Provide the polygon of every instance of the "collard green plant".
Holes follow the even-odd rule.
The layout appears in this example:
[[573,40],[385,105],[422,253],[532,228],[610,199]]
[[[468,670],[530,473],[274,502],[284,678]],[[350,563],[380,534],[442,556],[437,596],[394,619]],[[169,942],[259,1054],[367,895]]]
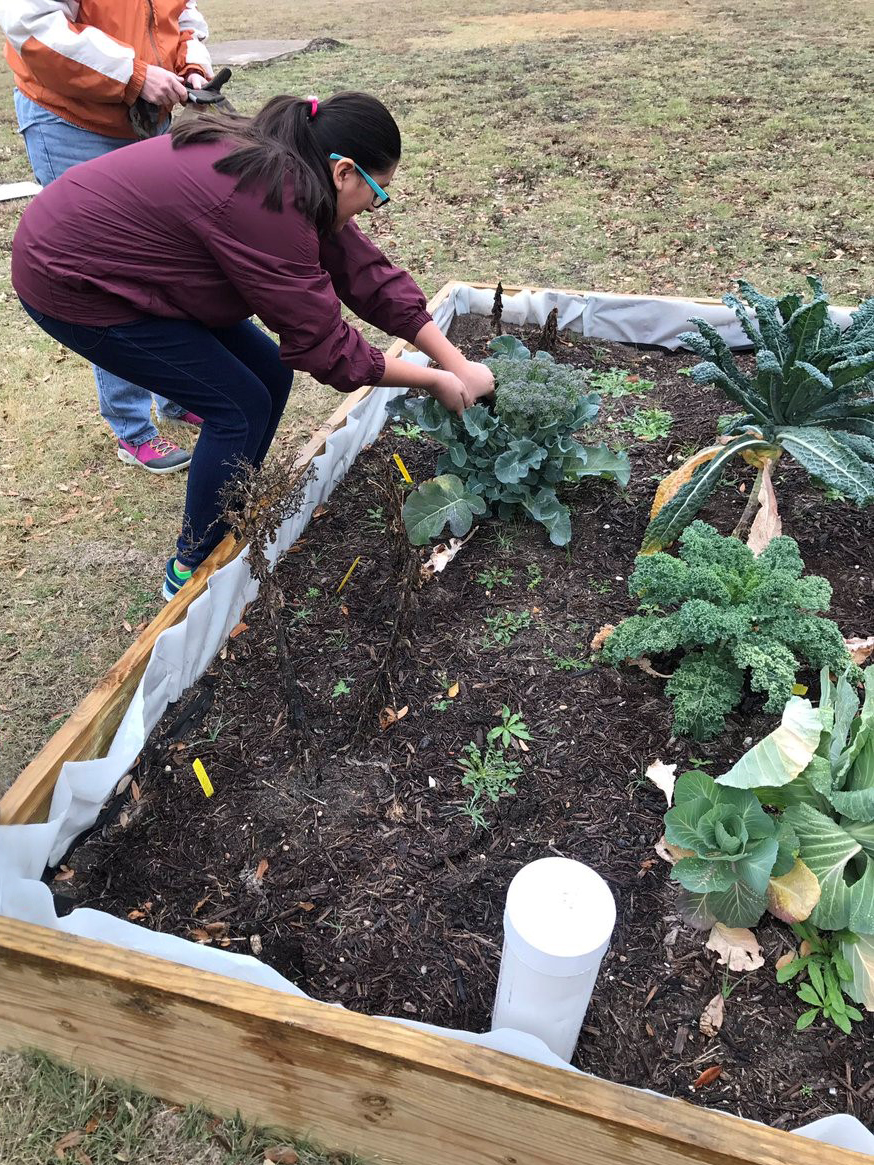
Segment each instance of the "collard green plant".
[[681,486],[653,514],[641,547],[648,553],[670,544],[693,519],[715,488],[728,462],[735,456],[774,458],[784,451],[812,475],[862,506],[874,502],[874,298],[866,300],[852,316],[852,323],[843,333],[828,315],[828,299],[818,279],[809,277],[812,300],[793,293],[776,300],[760,294],[746,281],[739,282],[742,297],[756,312],[755,326],[742,299],[728,294],[723,301],[734,309],[743,331],[755,349],[756,369],[750,376],[742,372],[720,333],[703,319],[691,319],[699,331],[684,333],[679,339],[703,359],[691,370],[694,384],[715,384],[743,411],[733,416],[723,431],[733,438],[729,443],[712,447],[689,474],[680,469],[671,478]]
[[768,907],[768,892],[771,879],[788,874],[795,866],[799,842],[790,826],[777,820],[765,812],[754,793],[739,789],[723,788],[704,772],[684,773],[677,781],[674,792],[674,806],[665,814],[665,839],[682,855],[673,867],[671,875],[689,893],[683,911],[719,921],[730,927],[748,927],[758,922]]
[[794,696],[785,709],[782,725],[745,754],[729,772],[717,779],[720,787],[752,791],[762,804],[782,810],[782,819],[798,836],[800,859],[816,878],[820,892],[810,911],[808,922],[822,930],[853,933],[855,940],[842,943],[842,955],[853,974],[846,987],[853,999],[874,1011],[874,665],[864,671],[865,695],[862,705],[849,672],[833,684],[825,667],[821,674],[821,700],[818,708]]
[[[570,512],[556,495],[556,486],[592,476],[611,478],[624,485],[629,481],[630,467],[626,454],[611,452],[605,445],[585,446],[572,436],[597,415],[600,403],[598,394],[588,392],[585,371],[557,364],[549,354],[539,351],[534,358],[522,343],[509,335],[491,341],[496,356],[486,362],[497,379],[494,411],[477,403],[457,416],[429,397],[390,401],[388,408],[392,415],[414,424],[447,448],[437,461],[437,479],[457,497],[463,498],[470,512],[460,520],[461,508],[449,511],[426,483],[408,499],[404,514],[410,540],[421,545],[439,534],[452,511],[457,519],[451,531],[460,536],[469,531],[473,513],[491,509],[504,519],[521,511],[545,526],[554,545],[565,545],[571,537]],[[482,509],[476,510],[469,498],[478,498]]]
[[821,576],[802,577],[803,565],[796,541],[787,537],[774,538],[758,557],[739,539],[721,536],[714,528],[698,520],[682,532],[678,558],[666,553],[638,556],[628,591],[641,600],[641,612],[623,621],[605,641],[602,658],[611,663],[680,651],[684,653],[665,689],[674,703],[674,731],[704,741],[724,728],[725,716],[740,702],[745,676],[754,691],[767,693],[766,711],[780,713],[789,699],[801,664],[843,670],[852,664],[837,624],[814,613],[829,609],[831,585]]

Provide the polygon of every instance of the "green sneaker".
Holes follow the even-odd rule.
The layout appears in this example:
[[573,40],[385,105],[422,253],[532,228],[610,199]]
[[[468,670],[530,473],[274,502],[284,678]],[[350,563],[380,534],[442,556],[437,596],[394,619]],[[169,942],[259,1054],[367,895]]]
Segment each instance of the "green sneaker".
[[171,558],[167,563],[162,592],[163,598],[167,601],[171,600],[192,576],[194,570],[181,570],[177,567],[176,558]]

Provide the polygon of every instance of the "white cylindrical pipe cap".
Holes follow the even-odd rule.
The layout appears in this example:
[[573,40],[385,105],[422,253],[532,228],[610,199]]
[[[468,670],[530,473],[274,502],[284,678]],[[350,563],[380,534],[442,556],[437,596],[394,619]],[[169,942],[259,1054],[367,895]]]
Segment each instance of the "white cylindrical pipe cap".
[[580,862],[562,857],[547,857],[528,864],[515,875],[508,889],[504,919],[505,939],[520,960],[537,973],[559,977],[569,977],[581,974],[600,962],[609,944],[616,918],[615,902],[607,884],[596,872]]

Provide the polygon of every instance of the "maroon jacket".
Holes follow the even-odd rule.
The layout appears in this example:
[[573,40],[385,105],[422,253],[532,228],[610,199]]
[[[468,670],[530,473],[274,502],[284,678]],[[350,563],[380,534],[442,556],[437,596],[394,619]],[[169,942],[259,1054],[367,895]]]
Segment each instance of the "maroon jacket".
[[173,150],[169,135],[139,143],[73,167],[42,191],[25,210],[13,243],[12,280],[18,295],[34,309],[66,322],[96,327],[132,322],[145,315],[196,320],[211,328],[231,325],[256,314],[279,337],[282,360],[343,392],[381,380],[385,366],[384,356],[341,318],[341,300],[368,323],[411,342],[428,319],[424,294],[408,274],[393,266],[354,223],[321,240],[311,222],[294,208],[290,184],[282,213],[264,210],[258,191],[235,192],[236,178],[216,173],[212,164],[229,149],[226,144],[192,145]]

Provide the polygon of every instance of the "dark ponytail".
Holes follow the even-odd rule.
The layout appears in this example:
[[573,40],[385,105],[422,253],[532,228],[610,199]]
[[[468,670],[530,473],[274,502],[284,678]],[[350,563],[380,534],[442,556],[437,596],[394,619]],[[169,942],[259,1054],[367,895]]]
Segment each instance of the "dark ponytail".
[[386,107],[376,98],[361,92],[341,92],[322,102],[288,96],[275,96],[254,116],[206,113],[174,123],[171,132],[174,149],[193,144],[227,141],[234,148],[214,165],[218,172],[238,177],[237,189],[253,189],[263,192],[263,206],[281,212],[286,178],[291,177],[296,207],[312,220],[321,235],[330,231],[336,216],[336,195],[329,158],[331,152],[350,158],[368,172],[380,173],[397,164],[402,150],[399,128]]

